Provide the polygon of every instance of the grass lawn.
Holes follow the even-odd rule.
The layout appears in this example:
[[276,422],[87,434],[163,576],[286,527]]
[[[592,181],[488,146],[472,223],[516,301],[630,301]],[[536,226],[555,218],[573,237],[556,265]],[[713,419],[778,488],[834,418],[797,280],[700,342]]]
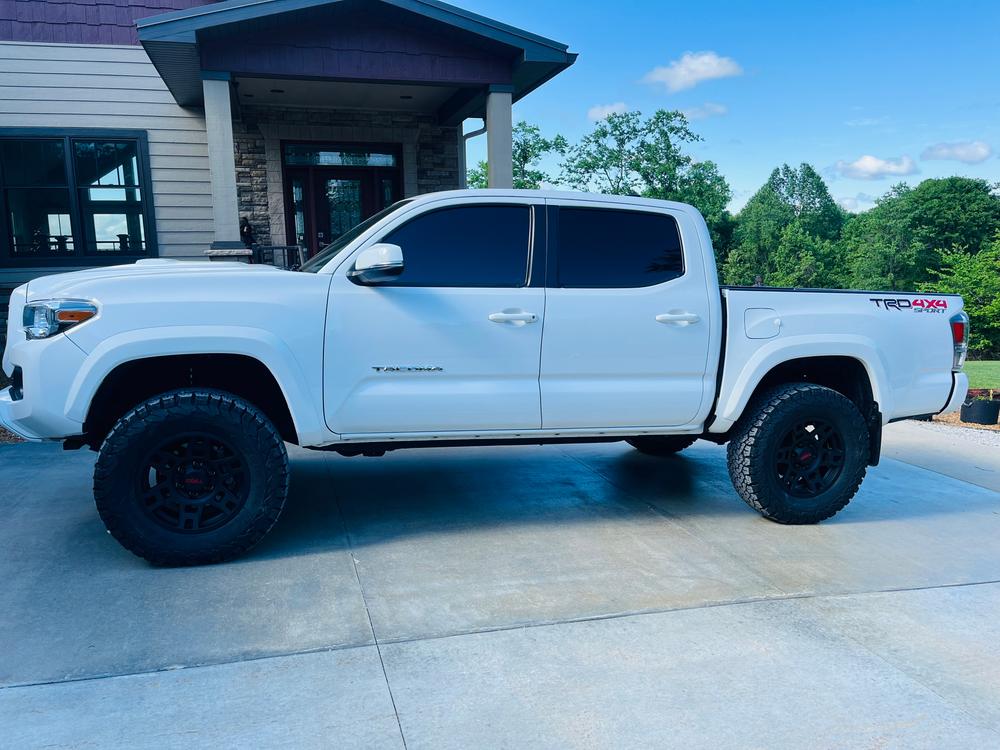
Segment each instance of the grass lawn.
[[985,360],[983,361],[966,361],[964,369],[968,376],[970,381],[970,388],[979,389],[991,389],[1000,390],[1000,360]]

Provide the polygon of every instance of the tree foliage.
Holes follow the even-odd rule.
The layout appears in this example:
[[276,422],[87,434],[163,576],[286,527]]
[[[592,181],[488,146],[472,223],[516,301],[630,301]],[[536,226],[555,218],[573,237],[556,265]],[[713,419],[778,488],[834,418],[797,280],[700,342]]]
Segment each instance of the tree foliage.
[[[733,247],[723,268],[723,275],[728,284],[752,284],[759,275],[764,284],[775,286],[839,286],[842,280],[835,258],[836,250],[833,242],[838,238],[845,219],[844,212],[836,205],[820,175],[807,163],[794,168],[786,164],[773,170],[768,180],[750,200],[738,216],[733,239]],[[803,257],[797,259],[796,252],[801,252]]]
[[595,125],[594,129],[569,150],[563,165],[562,181],[574,189],[620,195],[634,195],[690,203],[700,210],[705,218],[717,249],[725,249],[731,234],[730,217],[726,208],[732,197],[731,189],[713,161],[696,161],[685,149],[687,145],[702,140],[690,127],[683,113],[661,109],[645,120],[639,111],[613,113]]
[[941,269],[931,271],[932,280],[921,285],[923,290],[960,294],[964,298],[965,310],[970,315],[970,353],[982,356],[1000,356],[1000,235],[997,235],[992,243],[978,252],[960,249],[944,251],[941,255]]
[[851,283],[862,288],[881,288],[895,290],[914,290],[939,270],[946,254],[960,249],[974,254],[980,251],[1000,228],[1000,199],[987,181],[960,177],[940,179],[929,179],[912,188],[904,184],[895,185],[878,200],[875,207],[853,219],[843,231],[843,242],[851,272]]
[[[539,189],[543,183],[553,183],[557,179],[540,168],[539,163],[544,156],[553,153],[563,155],[569,145],[563,136],[557,135],[550,139],[544,138],[539,127],[520,120],[514,127],[512,135],[513,179],[513,186],[518,189]],[[486,188],[488,184],[488,164],[481,160],[467,175],[467,185],[471,188]]]

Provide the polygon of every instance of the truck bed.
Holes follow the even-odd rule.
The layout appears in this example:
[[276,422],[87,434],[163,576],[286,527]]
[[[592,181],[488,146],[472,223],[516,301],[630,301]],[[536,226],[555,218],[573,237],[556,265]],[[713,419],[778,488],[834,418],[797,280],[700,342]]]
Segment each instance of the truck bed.
[[775,366],[790,359],[809,357],[846,357],[860,362],[866,368],[883,422],[942,411],[950,400],[957,377],[952,371],[954,347],[949,320],[963,309],[961,296],[921,293],[722,286],[721,291],[725,320],[718,402],[711,432],[725,432],[741,413],[752,389],[747,386]]

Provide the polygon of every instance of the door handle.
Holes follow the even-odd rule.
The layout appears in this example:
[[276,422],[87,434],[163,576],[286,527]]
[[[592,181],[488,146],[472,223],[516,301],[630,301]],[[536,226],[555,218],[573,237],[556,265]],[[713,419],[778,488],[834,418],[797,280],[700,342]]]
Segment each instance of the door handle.
[[488,317],[490,321],[500,323],[509,323],[522,325],[536,321],[538,317],[536,314],[519,310],[504,310],[504,311],[492,313]]
[[699,322],[700,316],[694,313],[684,312],[679,313],[668,313],[657,315],[655,320],[660,323],[681,325],[684,326]]

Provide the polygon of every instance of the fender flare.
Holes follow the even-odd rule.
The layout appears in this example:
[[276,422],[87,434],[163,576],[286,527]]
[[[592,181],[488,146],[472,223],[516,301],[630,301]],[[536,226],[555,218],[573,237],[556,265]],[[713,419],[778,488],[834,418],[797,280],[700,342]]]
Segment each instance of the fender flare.
[[818,341],[814,338],[803,336],[776,339],[760,347],[738,372],[731,374],[724,371],[719,400],[715,410],[716,417],[709,429],[710,434],[727,432],[741,416],[755,390],[767,374],[779,365],[793,360],[818,357],[843,357],[857,360],[866,371],[870,382],[873,397],[883,415],[892,413],[893,399],[886,368],[873,341],[867,337],[852,335],[828,335]]
[[258,361],[271,372],[284,398],[300,441],[304,445],[330,442],[331,434],[316,407],[321,399],[314,398],[308,379],[300,364],[286,344],[270,331],[254,327],[230,326],[167,326],[127,331],[103,340],[88,355],[74,378],[66,398],[65,412],[68,417],[82,423],[100,386],[114,369],[125,363],[157,357],[202,354],[227,354],[247,356]]

